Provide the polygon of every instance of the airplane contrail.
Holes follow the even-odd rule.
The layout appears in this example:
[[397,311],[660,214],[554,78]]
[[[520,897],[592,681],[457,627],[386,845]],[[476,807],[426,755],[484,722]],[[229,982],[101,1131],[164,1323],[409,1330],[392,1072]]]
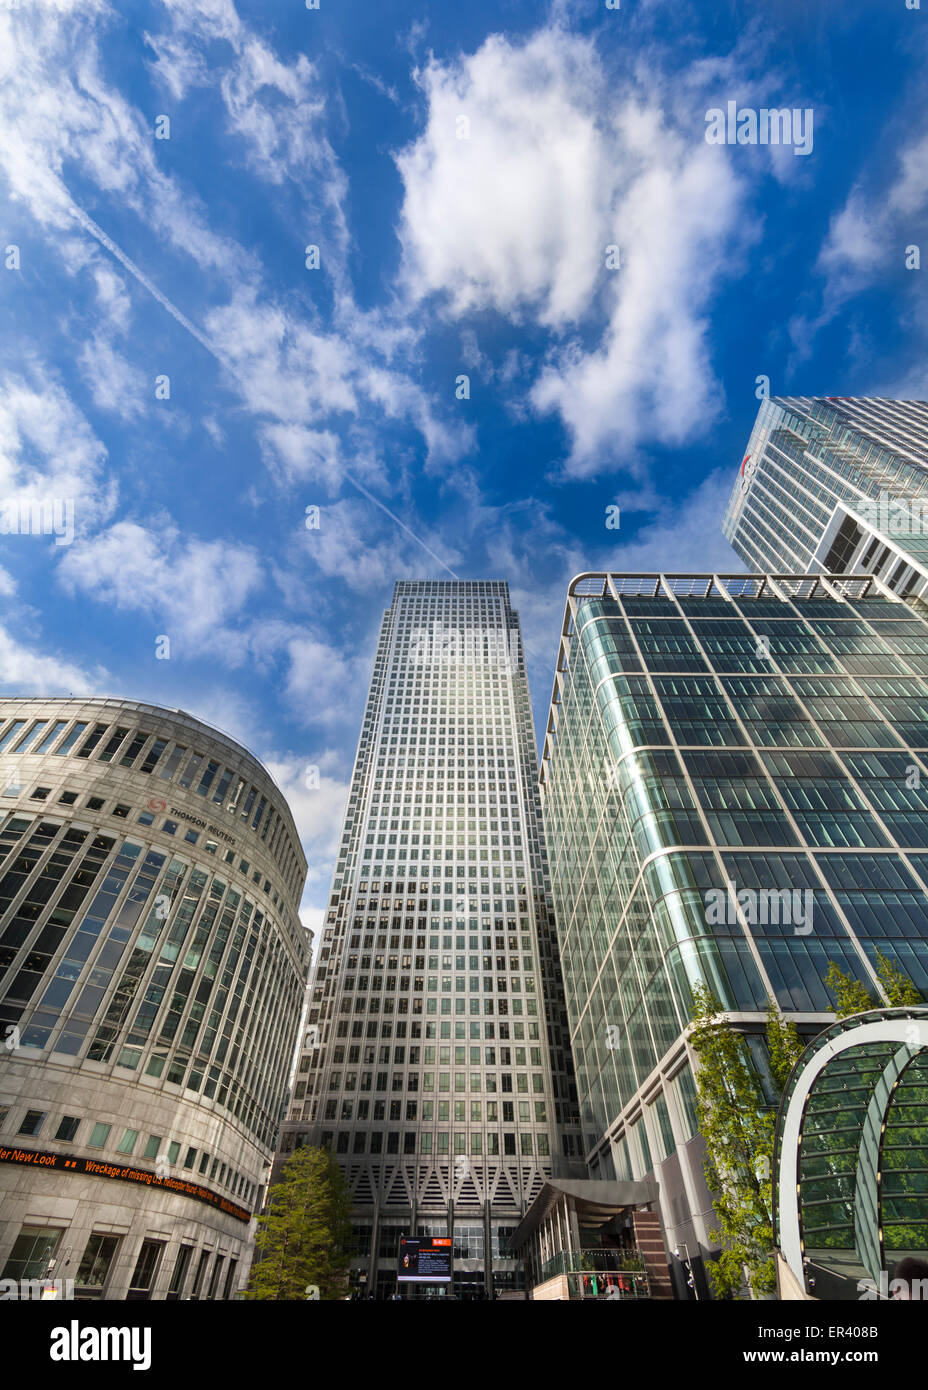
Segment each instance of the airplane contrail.
[[[141,269],[72,199],[70,203],[70,209],[76,221],[120,262],[124,267],[181,326],[192,336],[223,366],[231,369],[231,363],[205,334],[170,301]],[[382,502],[366,488],[347,470],[344,475],[370,502],[382,511],[417,543],[423,550],[455,579],[459,576],[423,541]]]
[[200,331],[159,289],[149,278],[93,220],[71,200],[71,211],[76,220],[113,255],[186,331],[192,335],[213,357],[223,365],[228,365],[227,360],[206,335]]

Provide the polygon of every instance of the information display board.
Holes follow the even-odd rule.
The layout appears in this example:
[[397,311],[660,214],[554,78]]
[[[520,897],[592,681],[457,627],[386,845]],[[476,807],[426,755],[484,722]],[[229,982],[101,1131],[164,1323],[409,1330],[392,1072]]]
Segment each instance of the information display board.
[[431,1284],[450,1283],[452,1278],[452,1265],[453,1245],[451,1237],[411,1238],[401,1237],[399,1246],[398,1277],[399,1282],[415,1282]]

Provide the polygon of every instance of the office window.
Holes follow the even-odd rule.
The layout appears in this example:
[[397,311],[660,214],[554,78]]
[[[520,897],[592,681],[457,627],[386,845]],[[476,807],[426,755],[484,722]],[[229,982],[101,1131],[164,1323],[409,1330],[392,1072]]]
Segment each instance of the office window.
[[89,1239],[77,1273],[75,1286],[81,1297],[102,1297],[110,1268],[120,1242],[120,1237],[94,1233]]
[[165,1242],[146,1238],[142,1243],[127,1295],[127,1300],[146,1300],[150,1298]]
[[49,731],[33,751],[37,754],[43,754],[48,751],[67,725],[68,720],[59,720],[54,723]]
[[167,1300],[175,1300],[181,1297],[194,1250],[192,1245],[187,1244],[180,1247],[175,1263],[167,1296]]
[[68,754],[86,729],[88,727],[86,723],[76,723],[72,729],[60,746],[55,751],[55,756],[64,756]]
[[135,1129],[126,1128],[120,1141],[117,1147],[117,1152],[128,1154],[132,1154],[136,1142],[137,1142],[139,1131]]
[[105,1146],[112,1128],[111,1124],[103,1122],[96,1122],[91,1133],[88,1143],[88,1147],[101,1148]]
[[203,1250],[200,1256],[191,1292],[191,1299],[199,1299],[204,1277],[210,1256],[211,1252],[207,1250]]
[[56,1228],[28,1225],[24,1225],[15,1240],[0,1278],[19,1280],[44,1278],[48,1271],[49,1261],[54,1257],[62,1232]]

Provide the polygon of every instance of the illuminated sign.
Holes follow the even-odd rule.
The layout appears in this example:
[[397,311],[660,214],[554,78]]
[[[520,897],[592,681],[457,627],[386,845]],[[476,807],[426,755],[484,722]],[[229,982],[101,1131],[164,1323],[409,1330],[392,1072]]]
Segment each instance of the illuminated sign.
[[71,1157],[50,1152],[30,1151],[0,1147],[0,1162],[39,1167],[45,1170],[64,1171],[95,1176],[111,1180],[129,1182],[167,1190],[207,1204],[243,1222],[251,1220],[251,1213],[237,1204],[201,1185],[183,1178],[162,1177],[153,1171],[120,1166],[87,1158]]
[[447,1237],[419,1238],[401,1237],[399,1247],[398,1280],[402,1282],[417,1282],[431,1284],[451,1282],[453,1246],[452,1239]]

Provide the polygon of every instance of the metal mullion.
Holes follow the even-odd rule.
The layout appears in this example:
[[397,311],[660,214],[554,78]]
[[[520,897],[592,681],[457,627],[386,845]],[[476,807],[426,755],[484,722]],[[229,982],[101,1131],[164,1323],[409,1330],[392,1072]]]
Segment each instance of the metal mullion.
[[[838,749],[830,744],[826,744],[826,749],[838,764],[843,774],[854,789],[889,842],[889,846],[877,847],[869,847],[868,853],[886,853],[892,851],[904,853],[903,849],[882,818],[880,813],[864,790],[862,785],[846,765],[844,758],[844,753],[855,750]],[[873,698],[859,685],[859,679],[849,672],[841,671],[842,678],[852,681],[860,694],[877,713],[879,717],[896,739],[901,737],[885,717]],[[819,722],[813,718],[792,683],[791,676],[781,670],[780,674],[794,698],[819,732]],[[878,749],[863,750],[874,752],[878,755],[883,752],[897,753],[903,751],[918,762],[922,770],[928,775],[928,759],[919,759],[918,755],[902,743],[900,748]],[[834,659],[836,654],[830,652],[819,633],[810,626],[808,630],[823,649],[826,654]],[[853,610],[855,621],[862,621],[869,627],[873,626]],[[816,847],[826,853],[839,852],[838,848]],[[820,576],[824,586],[830,589],[831,585]],[[800,621],[805,621],[805,617],[796,610]],[[928,682],[926,682],[926,693],[928,693]],[[777,665],[773,657],[769,659]],[[829,679],[826,673],[823,679]],[[890,655],[895,655],[889,648]]]
[[[669,747],[676,755],[677,765],[681,770],[697,814],[702,824],[710,847],[714,841],[707,820],[701,807],[684,761],[681,757],[662,702],[657,693],[652,674],[643,658],[641,647],[627,613],[622,610],[622,618],[627,626],[628,634],[641,665],[643,675],[652,699],[656,705],[669,740]],[[643,1001],[644,995],[636,952],[633,948],[631,955]],[[670,996],[681,1032],[686,1023],[680,1018],[678,1006],[672,987]],[[660,1056],[651,1026],[650,1018],[645,1010],[645,1015],[655,1055]],[[677,617],[682,611],[668,585],[668,591],[671,595],[670,601],[677,610]],[[661,963],[663,970],[667,972],[666,956],[661,946]],[[639,879],[647,896],[647,888],[643,880],[643,869],[639,869]],[[623,918],[627,917],[634,893],[629,898]],[[658,585],[666,585],[665,575],[661,573],[658,578]]]
[[[877,989],[877,998],[885,998],[879,979],[846,915],[828,885],[817,859],[806,847],[807,854],[815,874],[823,885],[827,901],[831,903],[863,963],[868,976]],[[819,723],[811,715],[804,701],[800,696],[792,682],[791,677],[781,669],[775,657],[767,658],[775,669],[777,675],[805,715],[820,734]],[[885,826],[870,806],[869,801],[862,794],[856,782],[830,743],[825,743],[825,751],[834,757],[843,772],[870,810],[882,831],[886,833]],[[744,620],[756,641],[758,634],[746,613],[742,613]],[[812,628],[808,629],[829,657],[830,655],[817,633]],[[794,610],[796,617],[803,623],[804,617],[798,610]],[[844,679],[854,679],[842,672]],[[892,844],[893,836],[886,835]]]

